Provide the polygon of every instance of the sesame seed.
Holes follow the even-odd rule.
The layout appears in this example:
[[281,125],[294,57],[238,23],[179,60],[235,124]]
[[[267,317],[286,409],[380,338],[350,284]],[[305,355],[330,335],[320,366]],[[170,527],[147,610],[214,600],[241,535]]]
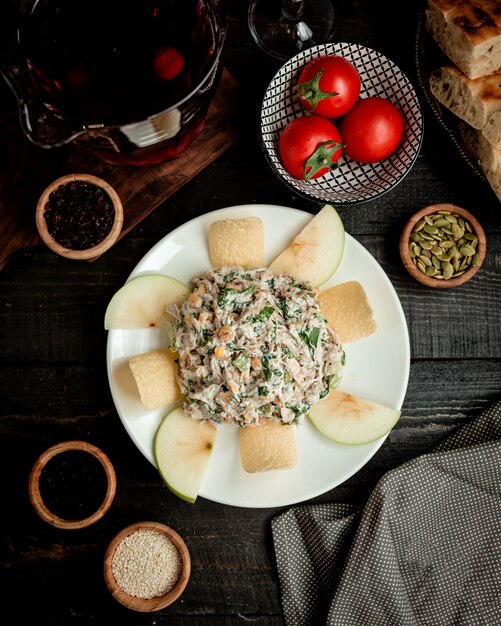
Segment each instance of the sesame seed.
[[128,594],[145,600],[163,595],[172,589],[179,578],[182,566],[179,550],[165,534],[151,530],[139,530],[124,538],[118,545],[112,560],[112,572],[119,587]]

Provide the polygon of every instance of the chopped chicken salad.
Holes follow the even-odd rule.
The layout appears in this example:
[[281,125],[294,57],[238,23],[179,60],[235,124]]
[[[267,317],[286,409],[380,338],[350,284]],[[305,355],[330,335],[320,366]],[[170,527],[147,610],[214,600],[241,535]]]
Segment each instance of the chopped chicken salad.
[[244,427],[270,420],[286,423],[302,423],[305,412],[339,382],[344,361],[344,353],[335,332],[329,328],[321,312],[316,292],[309,284],[299,282],[287,274],[273,275],[268,269],[246,270],[241,267],[223,267],[198,275],[193,279],[194,289],[182,304],[168,306],[174,321],[170,326],[171,348],[179,353],[178,380],[181,390],[185,394],[184,409],[193,419],[208,420],[217,423],[233,423]]

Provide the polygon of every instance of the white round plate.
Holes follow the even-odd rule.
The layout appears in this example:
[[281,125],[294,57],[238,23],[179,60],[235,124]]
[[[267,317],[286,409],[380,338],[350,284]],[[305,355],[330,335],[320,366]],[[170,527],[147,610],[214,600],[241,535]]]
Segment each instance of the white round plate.
[[[338,445],[323,437],[306,418],[297,430],[297,464],[292,470],[281,470],[257,474],[248,474],[240,467],[238,426],[226,425],[220,428],[213,453],[199,495],[216,502],[243,507],[277,507],[305,501],[326,492],[346,480],[362,467],[378,450],[385,438],[364,445],[352,446]],[[346,365],[340,389],[400,410],[407,388],[410,360],[409,337],[405,318],[397,295],[390,281],[378,263],[363,246],[347,233],[343,259],[336,273],[322,288],[350,280],[357,280],[363,285],[373,309],[377,330],[373,335],[346,345]],[[232,207],[205,214],[177,228],[157,243],[136,266],[129,278],[148,273],[164,273],[189,284],[192,277],[210,267],[207,240],[210,224],[218,219],[257,216],[263,221],[265,236],[265,261],[269,264],[313,217],[310,213],[284,207],[257,204]],[[148,412],[141,404],[127,361],[131,356],[168,345],[162,329],[139,330],[111,330],[108,335],[107,366],[110,387],[117,411],[128,433],[141,452],[153,464],[153,439],[159,424],[170,408]]]

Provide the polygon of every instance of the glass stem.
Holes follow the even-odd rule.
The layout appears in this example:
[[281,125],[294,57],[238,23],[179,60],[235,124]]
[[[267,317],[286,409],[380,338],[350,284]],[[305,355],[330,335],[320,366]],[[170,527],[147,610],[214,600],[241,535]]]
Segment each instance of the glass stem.
[[283,17],[289,20],[298,20],[301,18],[304,8],[305,0],[283,0],[282,9],[282,13]]

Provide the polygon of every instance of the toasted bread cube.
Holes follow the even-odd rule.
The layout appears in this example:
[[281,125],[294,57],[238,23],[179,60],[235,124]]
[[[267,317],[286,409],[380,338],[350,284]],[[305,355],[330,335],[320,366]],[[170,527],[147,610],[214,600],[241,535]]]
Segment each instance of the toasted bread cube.
[[177,368],[175,361],[179,355],[168,349],[155,350],[132,357],[129,361],[129,365],[137,385],[142,403],[146,409],[151,410],[164,407],[176,402],[180,402],[183,397],[176,378]]
[[240,455],[243,468],[246,472],[253,473],[281,469],[289,469],[295,466],[297,461],[295,432],[293,426],[275,422],[266,422],[260,425],[240,428]]
[[337,332],[340,344],[352,342],[370,335],[376,331],[377,325],[373,318],[373,312],[364,289],[358,281],[349,281],[332,287],[320,292],[319,300],[322,313],[325,317],[330,328]]
[[239,219],[226,219],[213,222],[210,227],[208,240],[210,260],[212,267],[233,266],[241,266],[248,269],[256,269],[264,266],[264,230],[262,220],[256,217],[248,217]]

